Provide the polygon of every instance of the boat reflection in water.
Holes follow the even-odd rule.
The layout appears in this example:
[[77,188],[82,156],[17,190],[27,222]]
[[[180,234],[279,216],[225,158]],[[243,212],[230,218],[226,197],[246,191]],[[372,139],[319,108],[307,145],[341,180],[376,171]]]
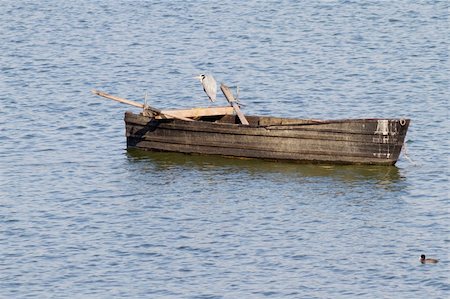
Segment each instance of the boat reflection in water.
[[216,174],[220,173],[224,174],[242,172],[250,176],[254,176],[281,175],[289,177],[324,178],[335,179],[346,182],[365,181],[375,181],[378,183],[389,185],[402,180],[398,167],[392,166],[356,165],[301,164],[285,162],[277,162],[254,159],[247,159],[207,155],[187,154],[167,152],[152,152],[135,149],[127,149],[127,156],[131,164],[143,166],[142,170],[160,171],[160,172],[177,170],[178,171],[188,171],[193,169],[197,171],[211,171]]

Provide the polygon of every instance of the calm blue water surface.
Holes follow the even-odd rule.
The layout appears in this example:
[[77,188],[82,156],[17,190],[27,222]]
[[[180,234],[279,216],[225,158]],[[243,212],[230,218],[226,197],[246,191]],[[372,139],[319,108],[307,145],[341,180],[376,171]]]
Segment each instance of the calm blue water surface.
[[[0,298],[446,298],[450,294],[449,158],[449,1],[221,1],[32,1],[1,0],[0,10]],[[402,156],[396,167],[302,165],[173,154],[145,154],[126,150],[123,111],[133,108],[91,95],[92,87],[141,102],[148,91],[150,104],[163,109],[211,105],[193,76],[206,72],[213,73],[217,80],[239,88],[246,114],[315,118],[402,117],[413,119],[407,138],[407,155]],[[440,259],[437,265],[423,265],[418,262],[421,253]],[[221,95],[217,106],[226,104]]]

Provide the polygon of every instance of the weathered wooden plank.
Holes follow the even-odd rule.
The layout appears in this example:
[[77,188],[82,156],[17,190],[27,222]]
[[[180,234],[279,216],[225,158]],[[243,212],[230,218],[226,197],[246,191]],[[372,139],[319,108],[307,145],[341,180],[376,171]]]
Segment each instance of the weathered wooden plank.
[[296,145],[283,143],[279,144],[269,144],[266,146],[262,146],[258,143],[240,144],[230,145],[232,144],[221,144],[214,141],[210,141],[199,143],[194,140],[184,140],[180,138],[167,138],[160,136],[153,136],[147,137],[145,136],[139,139],[144,141],[174,144],[178,144],[181,146],[193,147],[204,146],[221,148],[229,154],[235,153],[241,150],[260,151],[268,151],[274,154],[281,155],[288,153],[299,155],[327,155],[335,157],[358,157],[365,158],[382,157],[387,159],[395,155],[395,148],[391,145],[381,145],[378,151],[373,149],[356,146],[351,146],[341,145],[340,147],[332,148],[325,147],[320,143],[315,147],[307,142]]
[[191,153],[213,155],[218,155],[234,157],[240,157],[260,159],[279,161],[290,161],[300,163],[322,163],[345,164],[361,164],[384,165],[394,165],[397,160],[391,159],[380,159],[376,157],[366,157],[344,156],[337,158],[328,154],[324,154],[322,155],[317,153],[313,154],[285,152],[281,153],[271,151],[263,150],[258,151],[246,149],[239,149],[231,151],[227,148],[217,147],[213,146],[187,145],[173,144],[165,142],[145,141],[141,140],[132,146],[143,150],[176,152],[185,153]]
[[206,116],[210,116],[233,115],[234,111],[233,107],[226,106],[224,107],[218,107],[196,108],[188,109],[166,110],[161,110],[162,115],[158,115],[154,118],[159,119],[172,119],[173,116],[189,118],[197,118]]
[[298,127],[294,130],[274,130],[262,128],[248,127],[237,127],[230,124],[226,125],[216,124],[206,122],[184,123],[179,123],[175,121],[149,123],[150,118],[144,118],[134,115],[126,114],[126,120],[128,124],[132,124],[143,127],[146,126],[158,126],[159,129],[168,129],[183,132],[191,132],[191,134],[196,135],[206,132],[217,134],[226,134],[240,136],[245,136],[249,135],[271,137],[297,138],[304,139],[318,139],[334,141],[365,142],[370,144],[381,143],[392,143],[403,142],[406,130],[400,131],[397,134],[385,136],[379,134],[375,134],[375,124],[369,132],[366,124],[365,130],[359,129],[345,130],[336,128],[327,130],[321,130],[320,126],[312,126]]
[[249,123],[240,109],[239,105],[237,104],[236,100],[233,95],[231,91],[228,86],[227,86],[222,83],[220,87],[224,95],[227,100],[232,106],[238,116],[240,120],[243,125],[249,125]]
[[[215,123],[207,122],[192,122],[188,124],[174,121],[167,124],[176,129],[192,131],[203,130],[207,131],[246,135],[247,134],[259,134],[264,131],[268,134],[284,134],[280,132],[284,132],[290,134],[299,131],[307,131],[325,133],[347,134],[366,135],[373,136],[377,127],[378,120],[371,120],[360,119],[344,122],[337,120],[333,122],[332,121],[322,124],[311,124],[292,126],[294,127],[287,126],[283,131],[281,127],[270,127],[244,126],[239,126],[232,123],[223,123],[220,121]],[[146,125],[150,120],[150,118],[128,112],[125,116],[127,122],[144,125]],[[400,136],[406,134],[409,121],[406,121],[406,125],[404,125],[398,130],[397,135]],[[247,116],[251,121],[256,123],[259,122],[251,119],[259,117]],[[397,122],[399,127],[400,127],[399,123],[403,120],[390,120]],[[388,135],[393,135],[392,132]],[[259,118],[264,119],[264,117],[260,117]],[[223,118],[229,117],[228,115]],[[165,125],[166,123],[160,123]]]

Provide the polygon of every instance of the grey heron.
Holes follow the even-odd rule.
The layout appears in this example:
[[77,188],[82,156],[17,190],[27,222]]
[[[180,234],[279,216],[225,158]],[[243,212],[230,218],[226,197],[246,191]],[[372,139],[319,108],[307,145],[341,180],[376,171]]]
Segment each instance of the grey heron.
[[194,78],[198,79],[201,83],[205,92],[209,98],[212,103],[216,100],[217,88],[217,84],[215,79],[214,79],[212,75],[208,75],[202,74]]

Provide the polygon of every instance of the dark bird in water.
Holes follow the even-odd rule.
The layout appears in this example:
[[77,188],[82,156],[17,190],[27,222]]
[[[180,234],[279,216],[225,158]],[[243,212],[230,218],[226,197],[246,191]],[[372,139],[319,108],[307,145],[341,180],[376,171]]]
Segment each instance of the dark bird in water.
[[423,253],[420,258],[420,262],[423,264],[429,263],[432,264],[438,263],[439,260],[431,258],[426,258],[426,257]]
[[216,100],[217,88],[217,84],[215,79],[214,79],[212,75],[208,75],[202,74],[194,78],[198,79],[201,83],[205,92],[209,98],[212,103]]

